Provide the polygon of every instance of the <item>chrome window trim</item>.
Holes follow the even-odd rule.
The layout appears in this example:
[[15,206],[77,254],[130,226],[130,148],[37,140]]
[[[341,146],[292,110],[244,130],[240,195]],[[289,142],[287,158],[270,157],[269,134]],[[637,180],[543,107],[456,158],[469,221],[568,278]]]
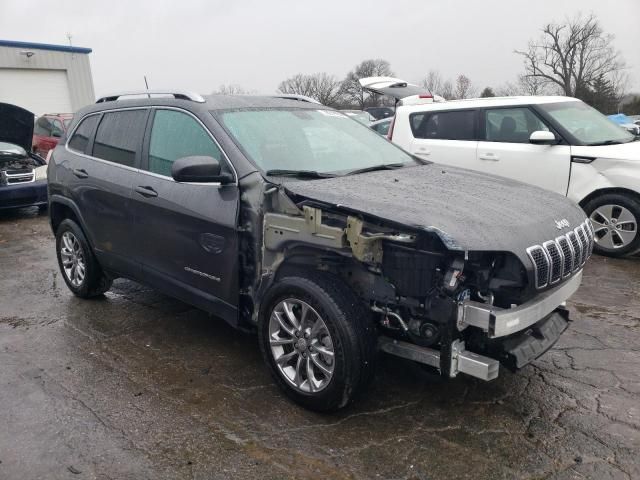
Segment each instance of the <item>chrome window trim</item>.
[[[549,284],[552,285],[561,281],[564,275],[564,254],[559,244],[554,240],[548,240],[541,245],[547,254],[549,261],[550,259],[549,272]],[[549,249],[548,250],[548,245],[554,245],[558,251],[560,256],[560,266],[559,275],[557,279],[553,281],[553,270],[554,266]]]
[[74,150],[69,147],[69,142],[80,124],[87,118],[94,115],[100,115],[104,113],[133,110],[148,110],[155,109],[176,110],[188,114],[197,121],[214,142],[233,171],[234,181],[224,185],[238,185],[238,175],[235,167],[222,147],[210,131],[199,118],[187,110],[177,107],[158,105],[126,107],[106,109],[89,113],[82,117],[76,124],[68,136],[64,146],[66,151],[75,155],[78,155],[84,158],[142,173],[176,183],[187,184],[217,186],[221,186],[221,182],[177,182],[171,177],[154,173],[147,170],[131,167],[107,160],[102,159]]

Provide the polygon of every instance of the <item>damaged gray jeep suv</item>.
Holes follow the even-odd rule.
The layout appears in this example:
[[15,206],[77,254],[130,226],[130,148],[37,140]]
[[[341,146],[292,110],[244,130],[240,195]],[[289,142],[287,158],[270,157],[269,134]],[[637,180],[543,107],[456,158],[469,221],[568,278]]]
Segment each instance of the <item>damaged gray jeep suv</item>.
[[499,365],[518,370],[550,348],[568,325],[564,303],[580,286],[583,267],[593,248],[593,229],[582,210],[562,196],[510,180],[426,162],[406,153],[363,125],[334,110],[310,102],[255,96],[220,96],[204,98],[184,91],[163,95],[152,91],[148,98],[126,98],[125,94],[109,96],[78,112],[67,135],[53,151],[48,172],[51,225],[56,237],[57,259],[69,290],[83,299],[105,293],[116,276],[136,280],[207,311],[244,330],[257,331],[261,350],[277,384],[296,402],[318,411],[342,408],[360,394],[372,378],[379,350],[433,367],[447,378],[463,373],[486,380],[497,378]]

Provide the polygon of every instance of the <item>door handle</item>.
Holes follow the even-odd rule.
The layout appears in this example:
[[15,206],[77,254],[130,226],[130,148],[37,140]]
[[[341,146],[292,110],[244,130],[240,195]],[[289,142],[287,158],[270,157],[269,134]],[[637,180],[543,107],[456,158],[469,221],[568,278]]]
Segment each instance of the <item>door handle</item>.
[[419,148],[413,153],[416,155],[429,156],[431,153],[432,152],[424,148]]
[[479,159],[489,161],[499,161],[499,156],[493,153],[488,153],[484,154],[480,154],[479,156]]
[[85,169],[75,169],[71,172],[78,178],[84,179],[89,177],[89,176]]
[[141,195],[148,198],[151,197],[157,197],[158,193],[151,187],[147,186],[136,186],[134,190]]

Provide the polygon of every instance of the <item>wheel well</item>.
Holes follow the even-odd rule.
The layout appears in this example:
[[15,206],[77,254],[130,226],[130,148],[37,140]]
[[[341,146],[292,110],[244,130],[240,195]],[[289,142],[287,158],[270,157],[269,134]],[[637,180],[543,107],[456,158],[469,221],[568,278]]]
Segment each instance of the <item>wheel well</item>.
[[583,208],[593,199],[606,194],[618,194],[630,196],[636,200],[636,201],[640,201],[640,194],[632,190],[627,189],[623,188],[604,188],[595,191],[591,193],[579,202],[579,205]]
[[53,202],[50,206],[50,219],[53,231],[56,232],[58,227],[62,221],[66,219],[70,219],[77,223],[80,227],[80,223],[77,216],[71,208],[66,205],[57,202]]

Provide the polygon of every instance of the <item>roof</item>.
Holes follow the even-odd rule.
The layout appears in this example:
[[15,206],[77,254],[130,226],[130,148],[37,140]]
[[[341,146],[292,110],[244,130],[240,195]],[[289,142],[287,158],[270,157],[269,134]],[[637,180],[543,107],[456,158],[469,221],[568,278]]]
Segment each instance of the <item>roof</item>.
[[68,46],[70,45],[62,45],[38,43],[7,40],[0,40],[0,46],[18,48],[40,50],[58,51],[62,52],[88,54],[92,52],[91,48]]
[[80,110],[82,117],[84,114],[114,109],[133,107],[160,106],[178,106],[193,111],[198,110],[202,111],[256,109],[329,109],[329,107],[312,103],[269,96],[247,95],[212,95],[204,97],[205,103],[184,99],[175,99],[167,95],[147,98],[145,92],[136,92],[137,98],[120,99],[111,101],[106,101],[89,105]]
[[433,110],[442,110],[502,106],[511,106],[553,103],[575,101],[580,101],[572,97],[558,96],[514,96],[510,97],[496,97],[478,98],[428,103],[417,105],[409,105],[401,107],[404,110],[416,111]]

